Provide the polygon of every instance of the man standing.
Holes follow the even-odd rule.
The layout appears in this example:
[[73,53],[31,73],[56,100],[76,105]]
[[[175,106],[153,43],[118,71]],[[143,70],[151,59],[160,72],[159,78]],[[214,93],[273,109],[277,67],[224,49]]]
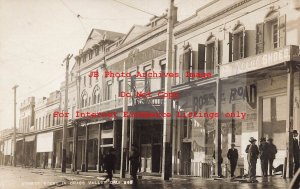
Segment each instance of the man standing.
[[138,181],[137,180],[137,172],[140,166],[140,154],[137,147],[134,145],[132,145],[132,149],[130,153],[129,159],[131,163],[131,175],[134,182]]
[[231,169],[230,168],[231,173],[231,177],[234,177],[234,173],[236,168],[238,157],[238,151],[239,150],[235,149],[235,145],[233,142],[231,145],[231,148],[228,150],[227,157],[229,160],[230,161],[230,165]]
[[268,161],[269,167],[269,175],[272,175],[273,163],[273,162],[275,158],[276,152],[277,154],[277,147],[273,144],[273,140],[272,138],[268,138],[269,150],[269,157]]
[[268,167],[269,151],[269,146],[267,142],[266,143],[266,138],[264,137],[263,136],[260,140],[259,150],[261,162],[261,166],[262,174],[263,177],[267,177]]
[[300,156],[299,147],[299,143],[297,137],[298,137],[298,133],[297,130],[293,130],[293,149],[294,165],[294,173],[296,173],[299,167],[299,160]]
[[[218,165],[218,173],[217,173],[220,178],[221,178],[225,177],[222,175],[222,166],[223,160],[222,153],[222,149],[220,149],[220,154],[219,152],[218,157],[219,161],[217,167]],[[215,149],[213,152],[213,158],[216,159],[215,156]]]
[[257,160],[259,153],[259,151],[257,145],[255,143],[257,140],[252,137],[251,136],[249,141],[250,143],[246,148],[247,157],[249,168],[249,178],[250,176],[249,182],[259,182],[256,179],[256,166]]
[[107,173],[107,177],[106,175],[104,182],[105,181],[108,179],[110,180],[108,181],[112,181],[114,167],[115,163],[115,158],[116,160],[115,153],[114,155],[115,151],[114,148],[111,148],[108,153],[104,158],[104,169],[105,169]]

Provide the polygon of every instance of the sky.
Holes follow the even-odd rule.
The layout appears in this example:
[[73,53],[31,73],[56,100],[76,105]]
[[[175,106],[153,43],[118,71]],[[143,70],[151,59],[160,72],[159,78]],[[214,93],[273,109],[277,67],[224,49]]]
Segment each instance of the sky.
[[[167,11],[169,0],[0,0],[0,111],[0,130],[13,127],[13,107],[14,97],[12,87],[18,84],[17,93],[17,126],[18,128],[19,110],[20,104],[28,97],[35,96],[36,101],[44,96],[48,97],[50,92],[60,89],[60,82],[64,81],[65,68],[62,64],[65,57],[69,54],[78,55],[79,49],[83,48],[85,42],[92,28],[109,30],[126,34],[134,24],[141,25],[146,25],[154,15],[160,16]],[[175,0],[175,5],[178,6],[178,19],[182,20],[194,14],[198,8],[211,0]],[[70,68],[74,63],[74,59],[72,59]]]

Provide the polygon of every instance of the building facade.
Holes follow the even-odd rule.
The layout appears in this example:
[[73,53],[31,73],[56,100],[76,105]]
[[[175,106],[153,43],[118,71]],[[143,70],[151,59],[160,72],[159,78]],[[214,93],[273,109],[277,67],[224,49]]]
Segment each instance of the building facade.
[[[133,143],[138,147],[141,153],[141,172],[162,173],[163,138],[165,134],[163,128],[163,111],[165,98],[172,98],[171,152],[172,156],[172,174],[200,176],[205,177],[217,174],[213,169],[218,161],[213,155],[223,157],[222,174],[226,176],[229,163],[226,157],[231,142],[235,144],[239,153],[237,175],[244,175],[248,168],[246,149],[250,136],[258,139],[262,137],[273,138],[278,150],[274,166],[282,165],[287,157],[289,170],[291,170],[291,133],[293,129],[300,130],[299,106],[300,92],[299,56],[300,32],[299,20],[300,16],[299,6],[292,1],[282,0],[263,1],[259,0],[238,0],[234,1],[214,0],[197,10],[195,14],[182,21],[177,21],[177,7],[173,16],[174,24],[172,75],[172,88],[170,94],[164,94],[166,74],[167,28],[168,14],[152,18],[148,24],[143,26],[134,25],[127,34],[103,30],[93,29],[83,47],[75,57],[76,62],[70,72],[68,87],[68,102],[65,102],[65,82],[61,84],[60,90],[50,94],[50,98],[44,98],[36,104],[34,111],[21,114],[20,129],[24,135],[19,137],[24,143],[24,149],[35,166],[59,168],[61,164],[62,138],[62,126],[67,113],[67,167],[83,171],[94,170],[103,171],[103,157],[111,147],[115,148],[117,153],[117,170],[121,170],[121,163],[125,164],[125,170],[129,171],[128,153]],[[156,115],[151,117],[139,115],[140,112]],[[40,138],[46,138],[49,145],[40,142]],[[64,104],[67,103],[68,111],[64,112]]]

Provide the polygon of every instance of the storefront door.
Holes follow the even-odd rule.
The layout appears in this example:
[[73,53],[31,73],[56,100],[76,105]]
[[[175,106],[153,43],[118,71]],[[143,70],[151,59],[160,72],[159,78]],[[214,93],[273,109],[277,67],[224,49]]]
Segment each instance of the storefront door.
[[277,165],[283,164],[286,150],[286,127],[287,113],[286,113],[288,108],[287,105],[287,96],[285,95],[277,95],[279,96],[267,97],[262,99],[262,132],[261,136],[268,138],[273,138],[273,142],[276,146],[278,151],[276,155],[276,159],[274,162],[274,167],[279,166]]

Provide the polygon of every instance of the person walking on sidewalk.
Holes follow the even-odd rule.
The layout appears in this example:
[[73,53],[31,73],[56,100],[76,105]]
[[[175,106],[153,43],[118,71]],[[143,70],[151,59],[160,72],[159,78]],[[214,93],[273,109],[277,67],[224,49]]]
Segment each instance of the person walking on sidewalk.
[[138,181],[137,180],[137,172],[140,166],[140,154],[137,147],[134,145],[132,145],[132,149],[130,153],[129,159],[131,163],[131,175],[134,182]]
[[234,174],[236,167],[238,159],[238,151],[239,150],[235,149],[235,144],[233,143],[232,142],[231,147],[228,151],[227,156],[228,160],[229,158],[230,163],[230,167],[231,177],[234,177]]
[[296,173],[299,168],[299,163],[300,159],[299,161],[300,155],[299,146],[299,142],[297,138],[298,137],[298,133],[297,130],[293,130],[293,150],[294,166],[294,174]]
[[274,169],[273,164],[273,162],[275,158],[277,151],[277,147],[273,144],[273,140],[272,138],[268,138],[269,150],[269,157],[268,161],[269,171],[269,175],[272,176],[272,170]]
[[262,174],[263,177],[267,177],[268,173],[267,175],[268,169],[268,162],[270,153],[269,150],[269,145],[266,141],[266,138],[264,137],[263,136],[260,140],[259,150],[261,162],[261,166]]
[[247,158],[249,167],[249,182],[257,182],[256,177],[256,165],[259,153],[259,150],[256,144],[255,143],[257,140],[252,137],[251,136],[249,140],[250,144],[246,147]]
[[105,181],[108,179],[110,180],[108,181],[112,181],[113,173],[115,162],[116,157],[115,154],[115,149],[113,148],[111,148],[108,153],[104,158],[104,169],[105,169],[107,173],[107,177],[106,175],[104,182]]
[[[218,155],[218,161],[219,159],[218,163],[217,167],[218,165],[218,173],[217,173],[220,178],[223,178],[224,177],[222,173],[222,166],[223,160],[222,153],[222,149],[220,149],[220,151]],[[213,157],[216,161],[215,153],[215,149],[213,152]]]

